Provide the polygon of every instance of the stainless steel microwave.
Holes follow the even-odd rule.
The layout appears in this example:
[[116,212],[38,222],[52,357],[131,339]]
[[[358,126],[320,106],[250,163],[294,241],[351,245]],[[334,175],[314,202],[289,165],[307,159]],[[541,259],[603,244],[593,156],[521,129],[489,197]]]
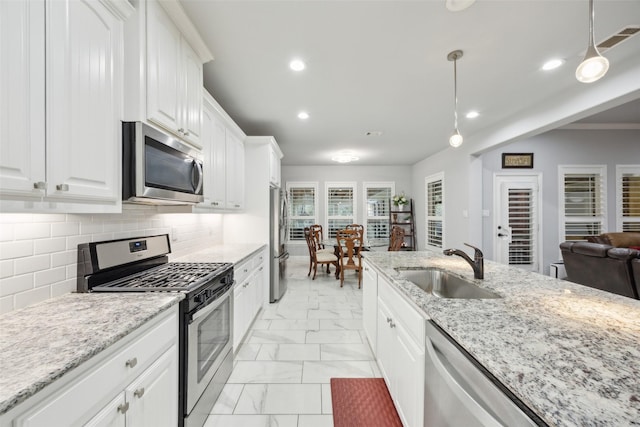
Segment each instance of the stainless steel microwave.
[[123,122],[123,177],[122,186],[123,201],[148,204],[181,205],[198,203],[203,201],[203,164],[202,155],[199,151],[176,138],[142,122]]

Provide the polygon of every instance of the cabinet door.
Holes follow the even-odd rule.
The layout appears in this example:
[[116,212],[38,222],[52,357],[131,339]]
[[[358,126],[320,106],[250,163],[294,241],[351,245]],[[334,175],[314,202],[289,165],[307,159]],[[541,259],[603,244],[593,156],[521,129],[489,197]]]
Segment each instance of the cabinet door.
[[394,392],[394,398],[399,415],[404,425],[410,427],[414,426],[418,427],[423,425],[424,389],[424,375],[425,353],[424,348],[419,348],[412,339],[401,326],[396,326],[396,342],[394,356],[394,365],[396,384]]
[[274,149],[270,147],[269,153],[270,155],[270,161],[269,165],[270,175],[270,183],[276,187],[280,187],[281,183],[280,177],[281,177],[280,165],[281,163],[280,159],[278,155]]
[[395,333],[390,323],[392,316],[390,311],[384,303],[378,298],[377,321],[377,359],[378,365],[387,383],[391,395],[394,396],[394,387],[395,381],[393,377],[393,361],[396,342]]
[[213,164],[213,140],[214,124],[215,120],[212,108],[207,106],[207,102],[205,99],[202,115],[202,135],[200,141],[202,146],[204,162],[203,160],[204,179],[203,188],[204,201],[200,204],[204,207],[212,207],[213,182],[213,173],[214,169]]
[[377,322],[377,318],[376,314],[377,308],[377,290],[378,286],[376,273],[365,261],[363,276],[363,326],[373,353],[376,354]]
[[226,133],[226,147],[227,153],[226,157],[227,175],[226,192],[227,208],[235,210],[243,209],[244,205],[244,145],[239,139],[229,132]]
[[247,314],[245,292],[245,288],[246,281],[236,286],[234,290],[233,325],[233,347],[235,352],[239,347],[242,339],[246,330],[246,322]]
[[180,81],[181,65],[181,35],[178,29],[160,5],[152,1],[147,1],[147,116],[149,120],[177,134],[180,127],[180,105],[182,85]]
[[39,197],[44,195],[44,190],[34,189],[34,184],[45,181],[45,83],[45,48],[44,22],[45,10],[43,1],[0,1],[0,90],[0,190],[3,194],[14,193]]
[[110,402],[94,417],[83,426],[86,427],[125,427],[126,423],[126,417],[125,419],[126,409],[125,393],[120,393]]
[[62,0],[47,2],[46,88],[47,150],[46,172],[49,197],[56,198],[115,200],[120,199],[120,159],[122,76],[122,22],[100,2]]
[[181,104],[182,119],[178,130],[182,129],[182,133],[185,139],[195,145],[200,146],[201,142],[202,128],[202,99],[203,77],[203,69],[201,60],[183,37],[181,44],[182,67],[183,73],[181,81],[183,86],[182,95],[182,106]]
[[127,421],[127,426],[175,427],[178,423],[178,374],[177,347],[173,345],[130,385],[125,390],[126,401],[130,404],[129,409],[126,413]]
[[212,164],[213,170],[211,172],[213,181],[211,185],[212,186],[211,201],[212,206],[222,209],[226,208],[226,183],[227,179],[226,170],[226,130],[224,125],[219,119],[215,119],[213,126],[212,155]]

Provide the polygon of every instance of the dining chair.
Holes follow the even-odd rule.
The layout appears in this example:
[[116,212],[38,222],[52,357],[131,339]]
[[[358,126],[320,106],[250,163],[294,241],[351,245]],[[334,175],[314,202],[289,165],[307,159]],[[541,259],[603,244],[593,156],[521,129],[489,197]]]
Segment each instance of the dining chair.
[[405,232],[403,227],[397,226],[393,226],[391,233],[390,239],[390,243],[387,251],[400,251],[402,247],[404,240]]
[[305,227],[305,238],[309,250],[310,258],[310,267],[308,275],[309,277],[312,267],[314,272],[312,280],[315,280],[318,264],[327,265],[327,273],[330,273],[330,265],[333,264],[338,270],[338,257],[332,252],[318,252],[314,234],[308,227]]
[[334,248],[326,248],[324,243],[323,231],[322,226],[318,224],[310,225],[310,229],[313,235],[315,242],[317,252],[335,253]]
[[347,229],[343,230],[338,230],[336,235],[340,256],[340,286],[343,286],[345,270],[355,270],[358,274],[358,288],[361,288],[362,274],[362,260],[363,238],[359,231],[354,229]]
[[350,230],[355,230],[359,232],[361,237],[364,239],[365,235],[364,234],[364,226],[360,224],[350,224],[346,226],[345,229]]

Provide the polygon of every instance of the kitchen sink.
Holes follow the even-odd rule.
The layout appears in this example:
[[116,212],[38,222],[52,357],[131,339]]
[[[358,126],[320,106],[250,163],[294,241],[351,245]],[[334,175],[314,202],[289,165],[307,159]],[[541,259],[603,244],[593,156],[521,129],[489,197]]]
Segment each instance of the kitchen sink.
[[467,280],[440,269],[436,268],[410,269],[397,268],[396,270],[406,279],[425,291],[442,298],[479,299],[501,298],[500,295],[492,291],[482,288]]

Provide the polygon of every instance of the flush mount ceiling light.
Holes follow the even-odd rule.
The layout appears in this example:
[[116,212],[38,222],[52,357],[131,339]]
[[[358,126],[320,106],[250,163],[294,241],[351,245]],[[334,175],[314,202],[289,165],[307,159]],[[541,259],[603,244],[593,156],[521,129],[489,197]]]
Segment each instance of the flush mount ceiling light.
[[594,13],[593,0],[589,0],[589,42],[587,50],[583,60],[576,70],[576,77],[578,81],[585,83],[595,82],[604,76],[608,70],[609,66],[609,61],[600,54],[594,44],[594,27],[593,23],[594,19]]
[[450,145],[455,148],[459,147],[463,142],[463,138],[458,129],[457,114],[457,60],[463,56],[463,52],[460,50],[456,50],[449,53],[447,57],[448,61],[453,61],[454,65],[454,131],[449,140]]
[[445,3],[448,10],[454,12],[460,11],[465,9],[471,6],[475,1],[476,0],[446,0]]
[[562,59],[551,59],[543,64],[542,69],[542,70],[547,71],[549,71],[557,68],[564,64],[565,61]]
[[304,120],[308,119],[310,117],[308,113],[304,111],[300,112],[299,112],[297,116],[299,119]]
[[355,156],[355,154],[351,151],[342,151],[338,153],[337,153],[333,156],[332,156],[331,160],[340,163],[348,163],[350,162],[359,160],[359,157]]
[[306,66],[304,62],[302,60],[298,59],[294,59],[289,63],[289,67],[294,71],[300,71],[304,70]]

